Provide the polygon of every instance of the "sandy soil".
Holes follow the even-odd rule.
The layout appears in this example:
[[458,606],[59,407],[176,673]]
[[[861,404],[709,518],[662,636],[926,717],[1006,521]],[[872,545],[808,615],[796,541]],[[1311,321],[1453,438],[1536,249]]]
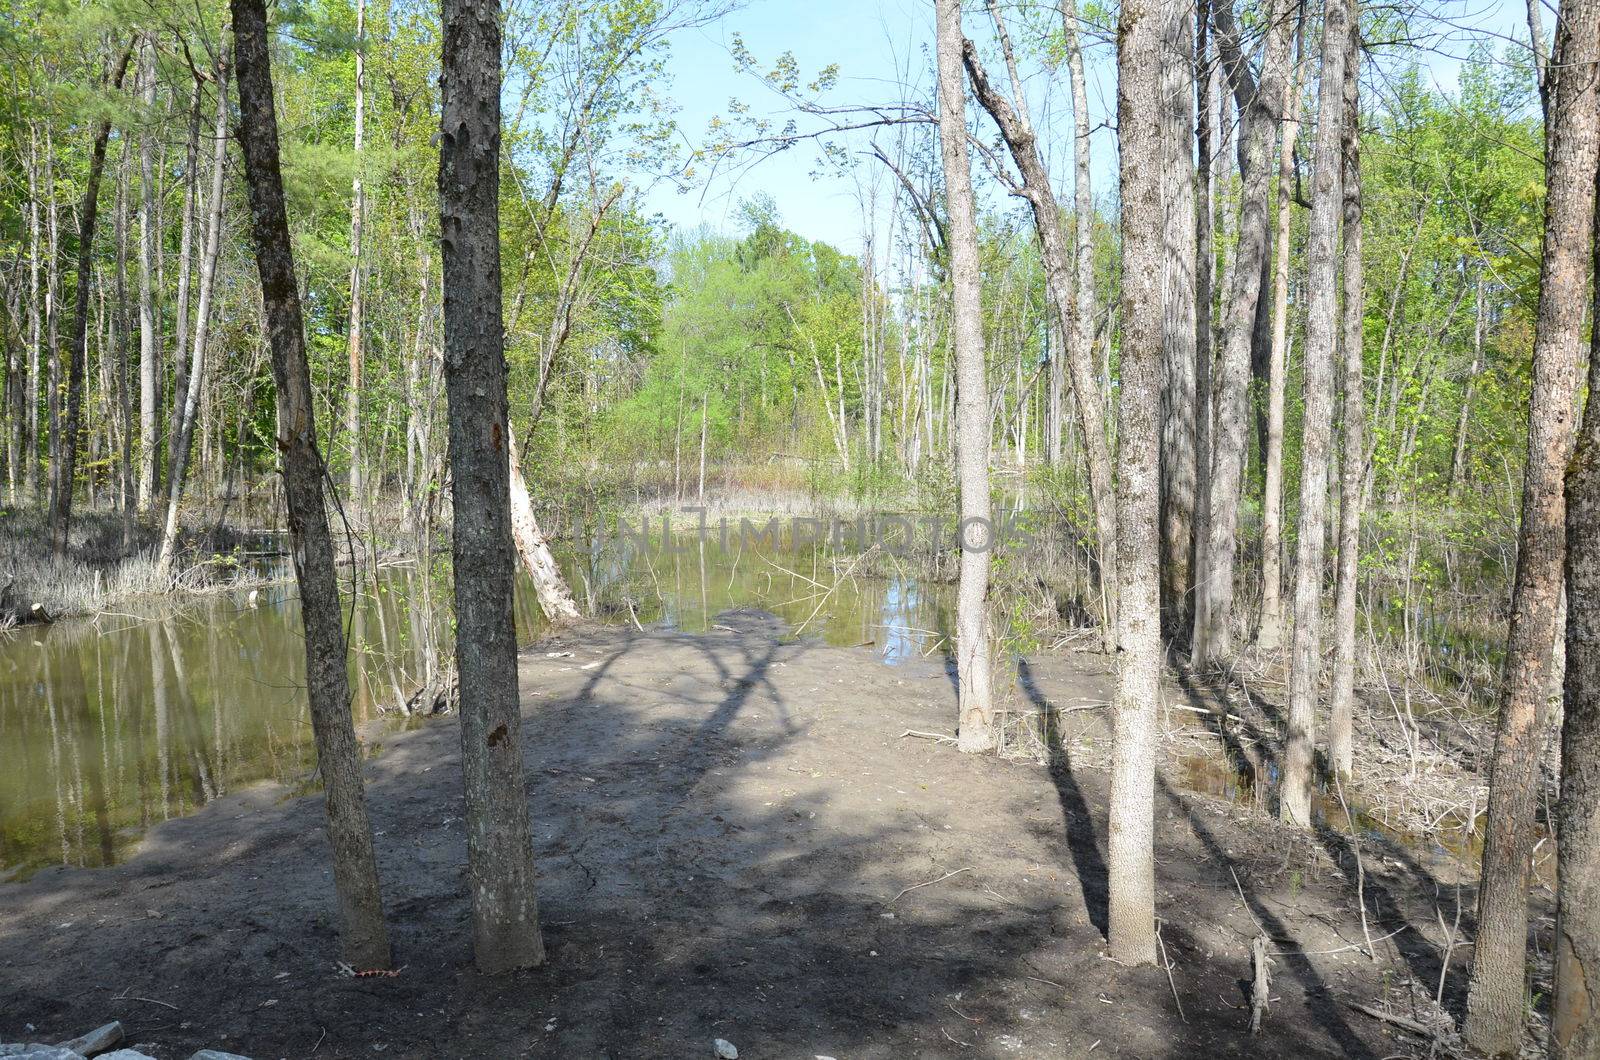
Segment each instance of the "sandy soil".
[[[1158,899],[1171,971],[1123,968],[1103,957],[1105,788],[1103,710],[1070,708],[1107,698],[1104,660],[1088,655],[1021,663],[1017,709],[1060,708],[1067,753],[1054,763],[962,757],[950,745],[901,733],[949,730],[955,712],[950,678],[937,661],[886,668],[870,652],[782,642],[775,619],[739,611],[706,636],[607,628],[541,644],[522,661],[526,743],[548,964],[531,972],[484,978],[471,969],[456,726],[446,719],[382,736],[367,777],[400,976],[344,979],[330,927],[331,886],[320,799],[259,786],[152,830],[135,858],[111,870],[52,870],[0,890],[0,1039],[59,1040],[116,1017],[157,1056],[180,1056],[207,1045],[265,1057],[711,1057],[713,1038],[729,1039],[745,1058],[1368,1056],[1426,1054],[1427,1043],[1349,1007],[1358,1001],[1418,1019],[1438,980],[1441,951],[1435,900],[1450,923],[1457,895],[1401,851],[1364,849],[1372,936],[1391,933],[1374,962],[1361,954],[1354,860],[1341,833],[1298,834],[1246,809],[1182,791],[1170,772],[1157,785]],[[1274,939],[1273,1002],[1260,1037],[1248,1035],[1249,942],[1261,929]],[[1475,896],[1462,891],[1465,931]]]

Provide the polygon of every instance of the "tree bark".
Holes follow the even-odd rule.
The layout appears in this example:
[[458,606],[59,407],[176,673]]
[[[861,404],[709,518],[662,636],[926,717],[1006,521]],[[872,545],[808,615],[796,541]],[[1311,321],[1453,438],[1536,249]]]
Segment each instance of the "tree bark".
[[1163,285],[1164,322],[1161,370],[1161,604],[1163,629],[1172,637],[1186,636],[1192,626],[1192,564],[1197,475],[1196,270],[1195,182],[1193,136],[1195,120],[1193,0],[1164,6],[1160,96],[1163,229]]
[[[53,469],[50,525],[53,551],[57,559],[65,559],[68,545],[77,454],[79,448],[93,260],[93,245],[98,213],[98,195],[105,162],[111,123],[109,118],[102,118],[95,129],[80,216],[75,315],[69,341],[66,405],[57,442],[56,460],[59,466]],[[134,46],[130,40],[105,81],[114,89],[121,89]]]
[[325,788],[342,953],[346,962],[359,970],[386,968],[391,960],[372,836],[364,800],[360,749],[352,721],[345,638],[323,490],[326,465],[317,447],[314,408],[301,308],[283,192],[264,0],[231,0],[240,118],[236,132],[243,154],[255,249],[278,398],[278,437],[289,528],[305,632],[307,689],[318,764]]
[[1343,265],[1342,434],[1338,548],[1334,616],[1334,650],[1329,729],[1329,761],[1336,773],[1350,776],[1353,765],[1353,727],[1357,597],[1365,451],[1363,367],[1364,271],[1362,258],[1363,204],[1360,170],[1359,17],[1353,3],[1343,82]]
[[1492,763],[1478,912],[1478,930],[1464,1032],[1467,1043],[1486,1054],[1516,1053],[1520,1043],[1526,992],[1527,883],[1546,730],[1549,671],[1561,594],[1565,528],[1563,476],[1571,449],[1578,364],[1583,336],[1593,221],[1597,144],[1596,62],[1600,57],[1600,1],[1562,0],[1552,71],[1556,71],[1546,139],[1546,196],[1540,290],[1536,314],[1528,456],[1525,470],[1522,517],[1497,733]]
[[456,652],[461,691],[461,724],[475,957],[479,970],[489,973],[536,965],[544,960],[536,900],[530,821],[523,774],[514,623],[509,444],[499,234],[499,195],[501,56],[500,9],[497,0],[445,0],[439,183],[444,303],[445,357],[454,520],[453,555],[457,625]]
[[[1016,192],[1029,204],[1038,236],[1048,292],[1064,332],[1081,337],[1080,308],[1072,298],[1073,280],[1060,210],[1021,94],[1009,102],[990,82],[971,40],[962,40],[962,57],[977,99],[999,128],[1024,183]],[[1107,651],[1114,645],[1117,606],[1115,582],[1117,538],[1111,456],[1105,428],[1105,394],[1096,376],[1091,342],[1071,341],[1064,352],[1076,410],[1083,427],[1091,503],[1094,513],[1102,579],[1107,605],[1103,633]],[[1009,41],[1002,37],[1007,56],[1010,52]]]
[[1321,633],[1329,459],[1333,414],[1334,356],[1338,342],[1339,224],[1344,202],[1342,187],[1345,64],[1349,46],[1351,11],[1345,0],[1327,0],[1324,6],[1322,51],[1311,207],[1306,247],[1308,302],[1303,374],[1304,410],[1296,565],[1293,602],[1294,618],[1288,693],[1288,726],[1280,800],[1280,816],[1289,823],[1309,828],[1317,702],[1321,672]]
[[158,242],[156,211],[157,192],[154,161],[156,134],[153,124],[156,90],[155,47],[148,38],[140,46],[138,77],[143,120],[147,126],[139,140],[140,195],[137,214],[139,233],[138,258],[139,279],[138,306],[139,332],[139,454],[137,506],[141,512],[150,511],[156,495],[160,449],[161,344],[156,307],[155,277]]
[[1262,541],[1262,599],[1257,644],[1264,652],[1279,649],[1283,638],[1282,563],[1283,444],[1288,348],[1288,295],[1295,173],[1295,150],[1299,132],[1303,70],[1305,3],[1300,3],[1295,34],[1296,64],[1287,91],[1280,139],[1273,286],[1272,336],[1269,358],[1266,441],[1263,458],[1264,470]]
[[1221,0],[1212,8],[1219,52],[1239,106],[1242,123],[1240,153],[1242,190],[1237,242],[1229,269],[1230,299],[1226,308],[1221,363],[1214,387],[1216,401],[1210,496],[1207,508],[1208,537],[1198,565],[1192,657],[1196,665],[1220,665],[1233,655],[1234,572],[1241,487],[1247,444],[1252,338],[1268,234],[1269,158],[1282,102],[1284,69],[1288,58],[1288,30],[1281,16],[1282,0],[1269,2],[1263,16],[1268,28],[1259,82],[1251,73],[1240,46],[1239,33],[1229,1]]
[[1163,32],[1187,0],[1122,0],[1118,26],[1118,131],[1122,163],[1120,185],[1123,262],[1122,305],[1123,336],[1118,406],[1120,585],[1119,669],[1114,699],[1114,738],[1108,838],[1108,942],[1111,955],[1123,964],[1153,963],[1156,957],[1153,843],[1153,792],[1161,666],[1158,517],[1160,441],[1158,426],[1163,318],[1162,167],[1146,164],[1161,157],[1160,69]]
[[581,618],[581,612],[537,522],[529,491],[520,470],[520,455],[514,432],[508,427],[510,476],[511,527],[518,554],[534,585],[537,599],[546,618],[553,623],[576,621]]
[[223,60],[216,71],[217,101],[207,219],[206,243],[203,252],[193,341],[190,345],[191,363],[188,367],[184,404],[174,421],[171,445],[173,459],[168,487],[163,533],[158,555],[158,565],[163,572],[170,570],[177,540],[178,518],[204,376],[211,304],[221,246],[227,157],[227,64]]
[[[188,398],[189,375],[188,350],[192,253],[199,182],[199,141],[203,99],[203,81],[197,72],[194,77],[188,117],[188,129],[185,151],[184,194],[181,218],[175,306],[174,351],[174,385],[171,421],[176,426],[181,424]],[[176,488],[174,484],[179,457],[176,446],[169,446],[168,491]]]
[[362,502],[362,453],[360,431],[360,412],[363,377],[364,278],[362,261],[365,205],[365,196],[362,170],[365,132],[365,0],[356,0],[356,15],[353,160],[352,199],[350,216],[351,240],[350,299],[348,333],[348,383],[346,392],[345,431],[349,446],[348,494],[350,503],[360,509]]
[[1196,577],[1203,568],[1202,554],[1209,537],[1209,513],[1213,444],[1213,337],[1212,333],[1215,251],[1213,242],[1212,123],[1212,83],[1216,76],[1209,57],[1209,0],[1197,0],[1195,19],[1194,85],[1196,98],[1195,239],[1195,467],[1196,473],[1193,545],[1190,560],[1190,580],[1193,594],[1188,605],[1192,613],[1199,590]]
[[940,145],[947,200],[952,326],[956,389],[956,438],[960,521],[957,541],[960,552],[957,601],[958,747],[968,753],[992,750],[998,742],[993,704],[988,611],[990,552],[995,540],[990,523],[989,418],[976,209],[968,157],[960,0],[935,0]]

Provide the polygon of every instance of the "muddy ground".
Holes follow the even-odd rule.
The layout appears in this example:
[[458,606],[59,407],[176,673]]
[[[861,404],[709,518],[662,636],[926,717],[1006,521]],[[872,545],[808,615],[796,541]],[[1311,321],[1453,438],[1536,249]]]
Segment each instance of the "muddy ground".
[[[887,668],[870,652],[783,641],[772,618],[741,611],[704,636],[607,628],[540,644],[522,660],[526,749],[548,964],[523,974],[483,977],[471,967],[456,724],[445,718],[405,732],[377,729],[367,780],[399,976],[353,979],[339,975],[321,800],[260,786],[153,829],[134,858],[110,870],[50,870],[0,890],[0,1040],[58,1040],[115,1017],[156,1056],[182,1056],[207,1044],[259,1057],[708,1057],[721,1037],[749,1058],[1344,1056],[1426,1055],[1426,1040],[1350,1007],[1355,1002],[1426,1022],[1444,948],[1435,909],[1452,925],[1458,891],[1401,849],[1362,842],[1370,933],[1378,959],[1365,957],[1350,840],[1335,827],[1310,836],[1282,828],[1263,813],[1182,790],[1176,771],[1165,767],[1156,791],[1158,902],[1170,970],[1123,968],[1104,957],[1106,796],[1105,659],[1085,654],[1020,663],[1016,709],[1056,709],[1066,752],[1053,763],[961,756],[949,744],[902,733],[950,731],[955,711],[951,678],[937,660]],[[1273,939],[1272,1004],[1259,1037],[1249,1036],[1250,940],[1262,930]],[[1474,892],[1461,888],[1462,934],[1469,935]],[[1458,946],[1451,981],[1467,963]]]

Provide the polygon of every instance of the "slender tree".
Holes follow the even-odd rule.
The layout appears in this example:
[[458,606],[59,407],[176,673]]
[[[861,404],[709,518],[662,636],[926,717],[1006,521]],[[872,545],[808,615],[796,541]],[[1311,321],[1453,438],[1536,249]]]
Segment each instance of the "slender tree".
[[1562,0],[1551,67],[1554,82],[1546,131],[1546,189],[1543,240],[1533,356],[1533,381],[1518,550],[1496,738],[1492,761],[1475,945],[1464,1035],[1472,1047],[1493,1055],[1515,1054],[1520,1044],[1526,993],[1527,883],[1547,724],[1549,674],[1562,586],[1566,515],[1562,478],[1571,452],[1578,366],[1583,334],[1593,223],[1600,97],[1595,68],[1600,58],[1600,0]]
[[1360,50],[1358,9],[1353,0],[1344,76],[1342,144],[1343,168],[1342,383],[1340,499],[1335,600],[1333,616],[1334,657],[1328,738],[1330,766],[1348,777],[1353,767],[1353,728],[1358,570],[1365,456],[1365,406],[1363,378],[1364,269],[1362,259],[1363,214],[1360,169],[1359,88]]
[[1118,24],[1118,132],[1122,162],[1120,184],[1123,259],[1121,375],[1118,392],[1119,520],[1122,535],[1118,572],[1120,597],[1119,668],[1114,699],[1114,736],[1108,848],[1108,941],[1112,956],[1126,964],[1151,963],[1156,957],[1154,900],[1153,813],[1156,720],[1160,698],[1159,503],[1159,416],[1163,325],[1162,168],[1145,162],[1161,158],[1160,92],[1163,30],[1187,0],[1122,0]]
[[973,753],[993,749],[997,740],[993,710],[988,608],[990,553],[993,543],[989,481],[990,427],[986,373],[977,222],[967,143],[961,0],[935,0],[940,146],[947,202],[952,325],[956,381],[956,419],[961,551],[957,603],[958,731],[960,749]]
[[140,511],[149,511],[156,497],[160,447],[161,342],[156,301],[156,272],[159,253],[156,208],[158,193],[155,162],[156,144],[160,134],[155,125],[157,76],[155,43],[148,38],[141,43],[138,79],[143,121],[147,124],[139,139],[140,196],[138,203],[139,427],[137,504]]
[[[73,328],[69,338],[66,402],[52,467],[51,530],[53,552],[58,559],[65,558],[68,545],[77,457],[81,439],[81,415],[87,354],[87,332],[92,286],[94,240],[98,216],[99,188],[103,174],[111,125],[110,117],[102,117],[96,124],[82,204],[79,211],[79,243],[77,261],[77,287]],[[115,90],[121,89],[135,44],[130,41],[108,73],[105,83]]]
[[353,135],[354,169],[350,218],[350,244],[352,260],[349,279],[348,364],[349,373],[346,392],[345,429],[349,447],[348,493],[351,503],[359,507],[362,502],[362,453],[360,427],[364,356],[363,350],[365,302],[363,260],[363,245],[366,205],[363,175],[365,131],[365,36],[366,0],[356,0],[356,33],[354,49],[354,131]]
[[1233,653],[1234,575],[1241,487],[1247,442],[1248,400],[1252,341],[1268,237],[1269,160],[1282,102],[1289,30],[1281,16],[1284,0],[1269,0],[1265,7],[1266,38],[1259,78],[1253,75],[1242,47],[1230,0],[1217,0],[1212,9],[1219,53],[1241,115],[1241,197],[1236,245],[1228,269],[1229,298],[1225,311],[1220,366],[1213,382],[1215,431],[1211,432],[1210,496],[1206,505],[1207,540],[1198,552],[1192,657],[1197,665],[1225,662]]
[[452,544],[457,626],[456,653],[461,692],[461,734],[467,810],[469,870],[475,956],[480,971],[499,972],[542,963],[544,956],[537,909],[530,821],[523,772],[513,610],[514,558],[511,528],[510,471],[499,224],[501,37],[499,0],[445,0],[439,180],[446,378],[454,524]]
[[1349,43],[1351,15],[1347,0],[1325,0],[1311,210],[1306,249],[1308,301],[1303,376],[1304,409],[1292,642],[1288,696],[1288,727],[1279,810],[1285,821],[1309,828],[1316,709],[1321,675],[1321,636],[1328,465],[1333,416],[1334,356],[1338,341],[1339,223],[1344,204],[1342,189],[1345,59]]
[[236,134],[243,153],[255,251],[277,392],[278,439],[289,528],[305,633],[307,690],[319,770],[324,784],[338,906],[341,947],[346,962],[358,969],[388,968],[390,954],[372,834],[365,805],[360,750],[351,715],[345,638],[323,488],[327,468],[318,447],[301,307],[283,192],[264,0],[231,0],[240,118]]

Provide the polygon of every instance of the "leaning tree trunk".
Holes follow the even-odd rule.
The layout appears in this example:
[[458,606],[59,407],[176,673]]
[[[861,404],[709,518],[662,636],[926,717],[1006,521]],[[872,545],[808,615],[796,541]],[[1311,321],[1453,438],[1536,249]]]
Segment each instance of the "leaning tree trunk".
[[1584,332],[1593,221],[1598,126],[1596,64],[1600,57],[1600,0],[1562,0],[1552,69],[1556,74],[1546,138],[1546,197],[1540,291],[1536,316],[1529,435],[1517,563],[1490,786],[1478,910],[1478,929],[1464,1031],[1468,1043],[1485,1054],[1515,1054],[1520,1044],[1526,993],[1527,878],[1535,834],[1535,810],[1542,781],[1550,664],[1561,594],[1566,514],[1562,478],[1571,450],[1578,364]]
[[[1078,308],[1072,297],[1073,280],[1061,214],[1026,106],[1019,79],[1013,76],[1015,99],[1010,102],[992,86],[971,40],[962,40],[962,57],[977,98],[996,124],[1024,181],[1017,193],[1029,203],[1039,241],[1048,292],[1063,333],[1078,335]],[[1115,583],[1117,540],[1112,464],[1105,427],[1105,395],[1095,375],[1092,345],[1072,340],[1064,351],[1074,402],[1083,431],[1102,580],[1107,608],[1102,628],[1106,650],[1114,649],[1117,606]],[[1007,35],[997,10],[995,19],[1009,69],[1016,69]]]
[[1159,380],[1164,312],[1162,296],[1162,167],[1146,163],[1161,158],[1161,121],[1159,105],[1163,27],[1185,0],[1122,0],[1118,28],[1118,134],[1120,139],[1123,266],[1122,305],[1123,335],[1118,410],[1120,564],[1118,571],[1120,599],[1119,669],[1114,699],[1114,736],[1108,848],[1108,942],[1111,955],[1123,964],[1153,963],[1156,958],[1153,841],[1153,792],[1161,661],[1159,581]]
[[1333,415],[1334,355],[1338,342],[1339,223],[1344,203],[1342,190],[1345,60],[1349,47],[1351,12],[1346,0],[1327,0],[1324,8],[1322,54],[1310,219],[1307,238],[1308,299],[1303,374],[1303,427],[1296,566],[1293,602],[1294,619],[1288,693],[1288,726],[1280,799],[1280,814],[1285,821],[1309,828],[1316,710],[1321,672],[1321,633],[1328,470]]
[[530,819],[523,772],[513,603],[514,565],[511,524],[509,440],[499,234],[501,39],[499,0],[445,0],[439,182],[444,304],[445,358],[454,527],[452,537],[457,627],[456,652],[461,694],[461,733],[467,812],[469,871],[475,957],[479,970],[489,973],[536,965],[544,960],[535,891]]
[[278,438],[289,527],[305,633],[307,690],[319,770],[324,783],[338,905],[341,946],[345,961],[358,969],[388,968],[390,955],[372,835],[365,805],[360,750],[351,715],[345,638],[323,488],[327,467],[317,447],[313,395],[306,353],[302,315],[283,193],[264,0],[230,0],[241,117],[236,133],[243,153],[256,256],[278,397]]
[[1302,90],[1305,4],[1300,4],[1295,34],[1296,59],[1286,95],[1280,142],[1273,279],[1272,326],[1267,389],[1267,427],[1263,458],[1264,482],[1262,509],[1262,603],[1256,643],[1263,651],[1275,651],[1281,646],[1283,634],[1282,559],[1283,448],[1288,346],[1288,292],[1291,260],[1292,216],[1296,172],[1295,149],[1299,131]]
[[990,550],[996,542],[990,525],[989,422],[977,223],[967,144],[960,0],[935,0],[940,143],[947,202],[953,337],[957,394],[956,424],[960,519],[958,534],[960,557],[957,604],[958,726],[959,748],[970,753],[990,750],[998,744],[993,705],[988,610]]
[[1359,19],[1353,9],[1343,84],[1343,263],[1342,438],[1338,550],[1334,619],[1334,651],[1329,730],[1329,760],[1335,771],[1349,776],[1353,763],[1353,723],[1358,571],[1363,494],[1364,450],[1363,328],[1364,302],[1362,248],[1362,193],[1360,180],[1359,101]]
[[[69,336],[69,355],[66,404],[55,457],[59,464],[52,474],[51,532],[53,553],[59,560],[66,556],[72,510],[73,490],[80,436],[93,260],[93,245],[97,220],[99,187],[103,173],[111,124],[110,118],[102,118],[95,131],[80,217],[76,301],[72,332]],[[113,89],[121,88],[134,46],[130,41],[107,80]]]
[[520,470],[520,454],[514,433],[508,425],[510,478],[511,527],[518,555],[534,586],[537,600],[547,619],[553,623],[576,621],[581,618],[581,612],[538,524],[529,491]]
[[207,218],[206,244],[203,250],[194,337],[190,347],[191,363],[188,367],[184,402],[173,425],[171,473],[168,488],[163,534],[158,555],[158,566],[163,572],[170,571],[178,534],[178,511],[181,501],[204,378],[210,311],[219,256],[223,223],[227,140],[227,64],[218,62],[216,81],[218,96],[213,141],[213,154]]
[[[1600,536],[1593,531],[1600,522],[1600,403],[1593,397],[1600,392],[1600,329],[1594,329],[1590,345],[1589,396],[1575,452],[1566,476],[1567,580],[1566,674],[1562,735],[1562,775],[1556,811],[1558,879],[1554,949],[1555,981],[1549,1051],[1558,1060],[1600,1057]],[[1590,305],[1600,311],[1599,284]],[[1600,266],[1600,240],[1596,241],[1594,260]]]
[[1241,487],[1247,441],[1252,340],[1268,236],[1269,159],[1282,100],[1289,32],[1281,15],[1282,2],[1269,2],[1263,17],[1269,26],[1259,82],[1251,75],[1229,0],[1220,0],[1213,9],[1219,51],[1241,113],[1243,143],[1240,151],[1242,190],[1237,242],[1229,269],[1230,297],[1225,313],[1221,362],[1214,387],[1216,405],[1209,501],[1206,506],[1207,538],[1198,560],[1192,657],[1197,666],[1223,663],[1233,654],[1234,575]]
[[1171,3],[1164,12],[1162,74],[1160,90],[1162,193],[1164,219],[1163,293],[1164,315],[1161,373],[1161,606],[1164,626],[1174,638],[1187,635],[1192,623],[1192,565],[1197,475],[1196,287],[1196,248],[1193,132],[1195,123],[1193,84],[1194,27],[1192,6]]

